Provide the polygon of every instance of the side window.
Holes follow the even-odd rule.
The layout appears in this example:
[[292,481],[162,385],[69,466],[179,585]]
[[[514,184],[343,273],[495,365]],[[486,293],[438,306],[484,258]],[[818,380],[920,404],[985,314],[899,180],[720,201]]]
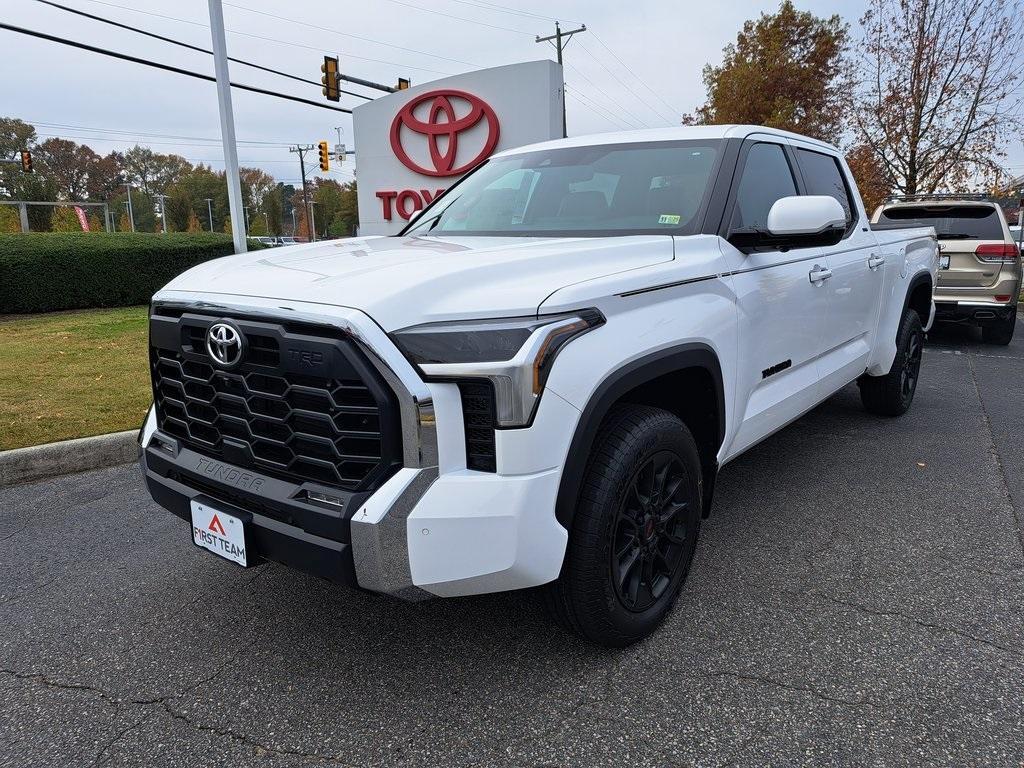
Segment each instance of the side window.
[[738,189],[730,227],[730,231],[759,229],[766,230],[768,214],[772,206],[778,199],[797,194],[796,185],[783,149],[779,144],[757,143],[751,147],[747,155]]
[[853,222],[853,213],[854,207],[851,202],[848,188],[838,161],[832,156],[804,149],[796,149],[797,159],[808,195],[825,195],[833,197],[840,203],[844,210],[848,228]]

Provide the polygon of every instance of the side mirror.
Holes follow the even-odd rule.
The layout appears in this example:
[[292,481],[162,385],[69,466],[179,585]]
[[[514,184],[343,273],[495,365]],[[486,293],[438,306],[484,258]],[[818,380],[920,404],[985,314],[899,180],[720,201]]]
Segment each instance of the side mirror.
[[778,199],[772,206],[768,215],[765,230],[755,228],[738,230],[730,233],[728,241],[740,251],[749,252],[759,248],[767,248],[785,251],[794,248],[821,247],[834,245],[842,239],[847,225],[845,212],[837,200],[829,196],[791,196]]
[[814,195],[810,196],[793,196],[781,198],[774,203],[767,218],[767,228],[770,234],[779,237],[806,236],[819,235],[833,229],[845,230],[846,224],[845,212],[839,202],[831,196]]

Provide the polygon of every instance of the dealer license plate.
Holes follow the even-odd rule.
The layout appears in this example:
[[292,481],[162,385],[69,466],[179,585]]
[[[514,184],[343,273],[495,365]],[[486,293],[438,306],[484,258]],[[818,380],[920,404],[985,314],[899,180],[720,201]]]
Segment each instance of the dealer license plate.
[[245,527],[242,519],[214,508],[204,503],[193,500],[191,504],[192,532],[194,543],[220,556],[247,567]]
[[950,255],[940,255],[940,269],[950,269]]

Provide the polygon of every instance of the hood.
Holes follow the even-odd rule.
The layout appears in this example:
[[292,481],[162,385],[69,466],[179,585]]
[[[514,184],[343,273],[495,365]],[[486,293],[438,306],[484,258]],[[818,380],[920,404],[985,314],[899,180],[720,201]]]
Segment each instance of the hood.
[[673,259],[672,237],[648,235],[599,238],[446,237],[380,237],[340,240],[264,250],[217,259],[194,267],[173,280],[165,289],[327,304],[359,309],[372,317],[387,331],[426,322],[456,319],[532,315],[550,294],[569,285]]

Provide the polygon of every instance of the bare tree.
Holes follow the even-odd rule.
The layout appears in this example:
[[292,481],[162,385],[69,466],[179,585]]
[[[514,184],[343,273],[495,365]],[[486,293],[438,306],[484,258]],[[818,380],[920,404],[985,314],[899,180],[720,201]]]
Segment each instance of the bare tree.
[[930,193],[942,189],[957,190],[998,174],[1004,140],[1022,130],[1021,111],[1024,94],[1014,86],[1021,81],[1022,53],[1021,8],[1017,0],[872,0],[861,22],[865,36],[859,65],[861,86],[857,112],[857,141],[869,146],[896,190],[905,194]]

